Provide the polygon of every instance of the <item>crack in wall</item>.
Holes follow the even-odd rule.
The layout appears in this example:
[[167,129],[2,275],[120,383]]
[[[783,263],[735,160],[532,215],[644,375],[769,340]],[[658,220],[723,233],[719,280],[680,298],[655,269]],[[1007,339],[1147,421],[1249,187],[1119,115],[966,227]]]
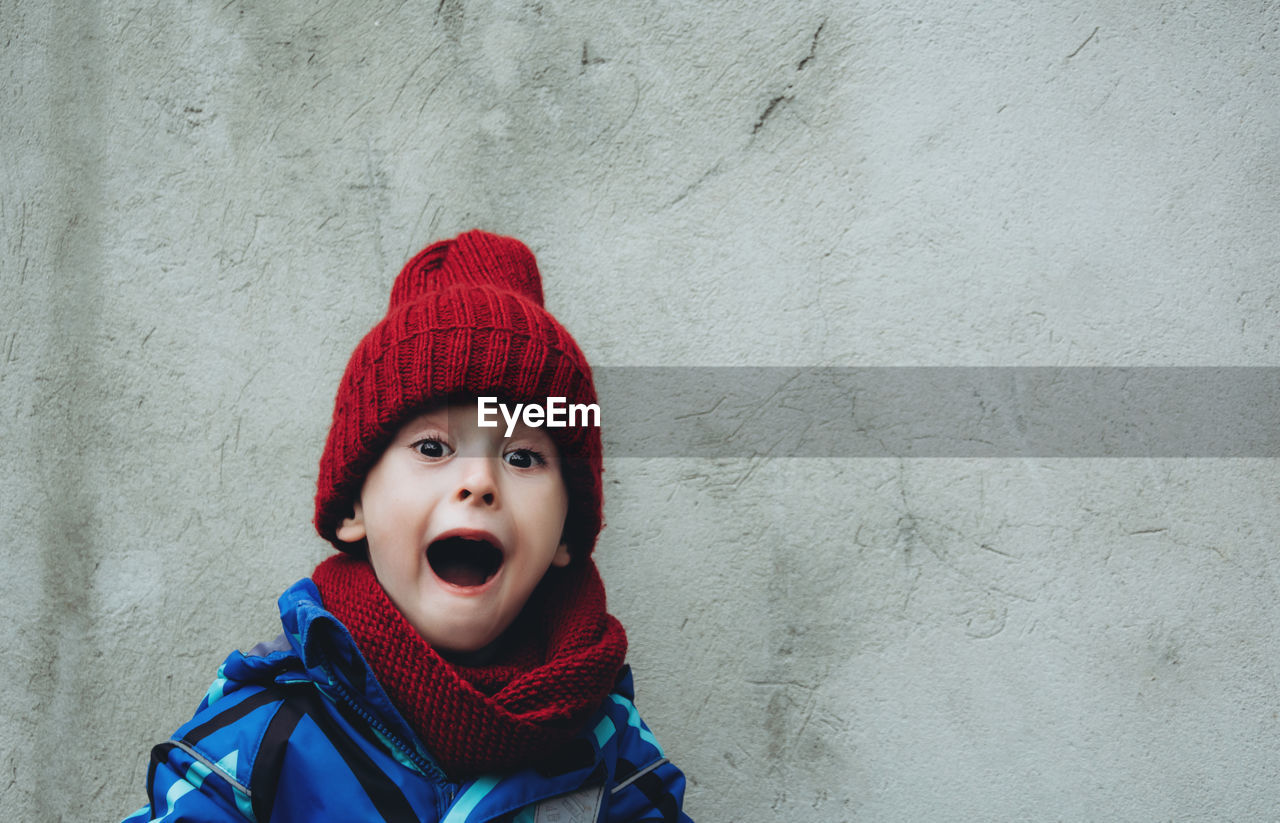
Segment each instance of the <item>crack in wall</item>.
[[797,64],[796,71],[802,71],[815,57],[819,39],[827,21],[823,20],[813,34],[808,54]]
[[1089,36],[1071,53],[1067,55],[1065,59],[1069,60],[1075,57],[1092,41],[1093,41],[1101,27],[1095,27]]
[[[782,92],[770,99],[758,116],[751,129],[748,144],[753,140],[771,118],[781,109],[795,100],[795,95],[792,91],[795,84],[794,77],[786,86]],[[691,183],[663,208],[670,208],[683,201],[712,178],[722,172],[726,158],[722,157],[711,167]],[[794,72],[798,73],[805,70],[813,61],[817,54],[818,45],[827,22],[824,18],[811,35],[808,53],[796,63]],[[604,62],[603,58],[591,58],[587,42],[583,41],[582,64],[584,72],[588,65]]]
[[[786,86],[782,93],[775,95],[765,106],[752,127],[751,136],[755,137],[765,124],[781,107],[794,101],[795,97],[793,91],[795,84],[794,77]],[[823,19],[811,36],[809,49],[807,53],[796,65],[794,72],[798,73],[805,70],[816,57],[819,42],[827,21]]]
[[794,95],[780,95],[773,98],[766,106],[755,123],[751,132],[753,136],[757,134],[764,125],[767,120],[772,116],[779,106],[785,103],[791,103],[794,99]]

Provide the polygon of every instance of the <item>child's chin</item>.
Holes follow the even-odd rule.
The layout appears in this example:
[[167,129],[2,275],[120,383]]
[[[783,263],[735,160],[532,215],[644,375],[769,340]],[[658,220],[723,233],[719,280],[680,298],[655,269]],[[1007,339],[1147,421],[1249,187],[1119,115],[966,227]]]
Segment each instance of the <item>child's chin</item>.
[[493,644],[502,634],[510,621],[503,621],[486,608],[478,608],[481,604],[460,599],[435,604],[444,607],[434,615],[423,615],[416,621],[410,621],[421,635],[438,651],[459,654],[473,653]]
[[465,630],[444,632],[445,637],[439,643],[432,643],[433,647],[443,655],[463,663],[476,663],[481,661],[467,659],[482,656],[496,645],[502,633],[482,632],[472,634]]

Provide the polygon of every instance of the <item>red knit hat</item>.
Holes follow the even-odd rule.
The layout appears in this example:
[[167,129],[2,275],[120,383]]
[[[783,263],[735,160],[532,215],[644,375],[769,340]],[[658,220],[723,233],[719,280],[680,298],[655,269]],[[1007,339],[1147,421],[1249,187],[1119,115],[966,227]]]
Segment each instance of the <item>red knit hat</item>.
[[[453,396],[497,395],[505,403],[546,402],[548,397],[566,397],[568,403],[597,403],[590,367],[571,335],[544,309],[540,275],[532,252],[518,240],[475,230],[429,246],[406,264],[393,285],[388,313],[358,344],[340,381],[330,433],[320,462],[315,517],[317,531],[341,550],[362,554],[367,546],[340,541],[335,534],[343,519],[351,515],[367,473],[405,420],[434,402]],[[602,524],[602,450],[600,429],[594,425],[546,429],[558,446],[570,502],[565,535],[574,557],[590,554]]]

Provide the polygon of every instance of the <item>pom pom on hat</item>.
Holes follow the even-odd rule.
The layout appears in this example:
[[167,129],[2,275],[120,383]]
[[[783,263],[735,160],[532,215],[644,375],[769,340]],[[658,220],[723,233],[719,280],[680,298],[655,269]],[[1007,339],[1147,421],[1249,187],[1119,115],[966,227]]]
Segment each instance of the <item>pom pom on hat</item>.
[[[430,405],[454,397],[498,396],[504,403],[545,402],[548,397],[566,397],[568,403],[597,403],[590,367],[575,341],[544,307],[541,280],[533,253],[517,239],[475,230],[429,246],[404,265],[393,286],[387,315],[358,343],[339,384],[332,423],[320,465],[314,522],[319,533],[341,550],[362,554],[366,546],[339,541],[335,532],[359,496],[366,475],[403,422]],[[575,426],[548,430],[559,450],[570,502],[565,535],[574,557],[590,554],[602,524],[602,448],[599,427]]]

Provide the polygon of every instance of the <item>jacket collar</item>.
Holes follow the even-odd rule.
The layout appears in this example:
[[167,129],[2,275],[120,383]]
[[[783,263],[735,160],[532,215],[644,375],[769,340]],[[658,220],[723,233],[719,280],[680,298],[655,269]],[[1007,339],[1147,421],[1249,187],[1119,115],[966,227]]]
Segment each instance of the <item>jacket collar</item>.
[[311,579],[305,578],[292,585],[278,600],[282,624],[293,654],[307,675],[330,699],[357,703],[357,708],[371,713],[394,735],[413,747],[417,753],[434,764],[434,760],[374,677],[368,664],[345,626],[323,607],[319,593]]

